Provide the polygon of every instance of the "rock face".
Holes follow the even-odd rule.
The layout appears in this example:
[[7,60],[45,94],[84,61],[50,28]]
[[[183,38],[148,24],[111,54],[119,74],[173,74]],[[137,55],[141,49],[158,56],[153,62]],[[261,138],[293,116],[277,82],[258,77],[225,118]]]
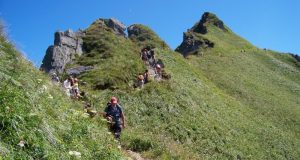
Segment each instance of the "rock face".
[[[65,67],[66,64],[71,62],[75,57],[76,55],[81,56],[83,53],[82,44],[83,46],[83,37],[85,36],[83,31],[81,30],[74,32],[72,30],[68,30],[64,32],[56,32],[55,35],[54,45],[49,46],[46,52],[46,54],[42,62],[41,69],[48,73],[50,72],[54,72],[61,73],[64,71]],[[112,18],[108,19],[103,19],[101,18],[94,22],[94,24],[96,23],[99,27],[111,30],[113,33],[117,35],[126,37],[126,27],[124,24],[117,20]],[[85,70],[88,68],[82,68],[86,66],[81,66],[81,68],[74,69],[76,70],[75,73],[83,71],[81,70]],[[89,68],[90,66],[87,67]]]
[[139,29],[141,28],[136,25],[132,25],[127,28],[128,33],[128,37],[130,37],[134,35],[138,35],[142,33],[141,29]]
[[125,29],[126,31],[126,26],[122,23],[116,19],[110,18],[107,23],[106,25],[111,28],[112,28],[115,34],[119,35],[126,36]]
[[300,56],[299,55],[290,53],[291,56],[295,58],[299,63],[300,61]]
[[54,45],[49,46],[46,52],[46,54],[42,62],[41,69],[43,69],[46,73],[53,72],[62,73],[64,70],[66,64],[70,62],[75,56],[76,55],[80,56],[83,52],[82,51],[82,46],[83,42],[82,38],[84,35],[83,31],[80,30],[76,32],[73,32],[72,30],[68,30],[64,32],[56,32],[55,35]]
[[213,48],[215,44],[207,39],[201,38],[195,38],[195,35],[194,35],[190,33],[184,33],[183,38],[183,43],[182,41],[181,45],[175,50],[179,52],[185,57],[192,53],[193,51],[197,51],[200,48],[206,49],[207,48]]
[[116,35],[123,36],[125,37],[126,35],[125,30],[126,32],[126,27],[123,23],[118,20],[113,18],[107,19],[99,18],[101,19],[99,19],[92,24],[96,24],[94,23],[98,24],[101,28],[107,27],[111,29],[112,29],[112,30]]
[[207,12],[205,12],[202,16],[201,20],[194,25],[191,29],[192,32],[198,32],[196,33],[206,34],[208,32],[207,27],[207,25],[212,24],[221,29],[224,31],[228,31],[225,26],[223,22],[224,21],[222,21],[214,14]]

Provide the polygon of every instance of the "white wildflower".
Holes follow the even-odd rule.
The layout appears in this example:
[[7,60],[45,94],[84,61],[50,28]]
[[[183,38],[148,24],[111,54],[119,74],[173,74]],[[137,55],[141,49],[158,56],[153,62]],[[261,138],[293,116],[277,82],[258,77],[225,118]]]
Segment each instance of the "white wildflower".
[[24,147],[25,146],[25,142],[26,141],[22,140],[17,144],[21,147]]
[[43,80],[41,79],[37,79],[37,83],[41,83]]
[[81,115],[85,118],[89,118],[90,115],[88,113],[84,113]]
[[121,145],[118,145],[117,148],[120,149],[121,149]]
[[48,98],[51,99],[53,99],[52,95],[49,94]]

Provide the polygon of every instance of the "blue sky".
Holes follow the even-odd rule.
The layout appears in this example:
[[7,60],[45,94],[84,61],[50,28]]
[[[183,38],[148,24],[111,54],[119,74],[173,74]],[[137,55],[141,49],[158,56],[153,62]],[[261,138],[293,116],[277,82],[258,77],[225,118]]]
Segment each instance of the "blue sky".
[[76,30],[80,28],[85,29],[95,20],[101,17],[106,18],[114,17],[118,19],[128,26],[131,24],[138,23],[144,24],[150,27],[164,40],[174,49],[182,42],[182,33],[196,23],[205,11],[214,12],[228,26],[236,33],[260,48],[267,48],[282,52],[290,52],[300,54],[300,1],[296,0],[150,0],[128,0],[116,1],[84,0],[85,1],[74,0],[0,0],[0,16],[5,22],[7,26],[10,39],[14,41],[18,49],[24,52],[25,56],[37,66],[39,66],[48,46],[53,44],[55,31],[69,29]]

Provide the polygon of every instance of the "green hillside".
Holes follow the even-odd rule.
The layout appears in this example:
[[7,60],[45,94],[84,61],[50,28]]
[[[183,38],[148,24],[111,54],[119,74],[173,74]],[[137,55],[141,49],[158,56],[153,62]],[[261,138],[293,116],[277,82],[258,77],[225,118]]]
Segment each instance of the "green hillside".
[[[118,97],[125,110],[128,122],[128,126],[123,135],[121,143],[124,147],[142,153],[144,157],[162,159],[234,159],[238,157],[245,159],[298,159],[300,155],[299,124],[299,90],[299,64],[291,56],[258,49],[245,40],[235,34],[225,26],[226,30],[222,30],[213,23],[206,22],[207,33],[203,34],[195,32],[188,33],[200,38],[209,40],[215,44],[213,48],[200,48],[197,52],[202,54],[189,55],[186,60],[179,54],[167,48],[162,44],[157,35],[147,27],[138,25],[140,33],[129,37],[129,39],[112,34],[109,30],[96,30],[92,24],[87,30],[87,39],[83,42],[88,46],[95,43],[99,46],[108,43],[112,46],[104,50],[110,50],[111,57],[102,57],[103,51],[93,53],[100,58],[94,58],[96,69],[80,75],[81,79],[89,81],[91,87],[82,87],[89,92],[96,109],[103,110],[110,96],[114,95]],[[163,61],[166,72],[170,74],[173,78],[160,82],[152,82],[148,84],[141,90],[135,90],[132,86],[137,74],[143,70],[142,62],[139,58],[139,50],[149,45],[156,47],[157,58]],[[111,88],[94,89],[98,79],[111,79],[115,87]],[[89,51],[75,62],[81,64],[87,58]],[[89,41],[92,34],[96,39]],[[101,69],[108,65],[110,69]],[[123,66],[132,66],[136,64],[135,68]],[[99,69],[99,74],[94,73]]]
[[[0,40],[0,127],[0,159],[76,159],[76,157],[70,155],[68,151],[76,151],[81,153],[82,159],[93,159],[99,157],[102,159],[120,159],[122,153],[117,148],[117,144],[113,139],[106,128],[106,123],[102,121],[100,117],[92,119],[82,113],[82,104],[70,100],[58,86],[54,85],[48,80],[49,78],[37,70],[33,65],[23,58],[5,38],[1,35]],[[22,141],[25,146],[21,147]]]
[[[134,25],[137,31],[130,34],[126,37],[114,34],[113,30],[100,24],[99,20],[90,25],[84,32],[83,45],[83,55],[75,58],[72,63],[68,64],[67,68],[78,66],[93,66],[93,69],[79,75],[78,78],[87,84],[79,86],[81,90],[87,92],[87,98],[97,111],[103,111],[107,102],[111,96],[116,96],[125,111],[127,126],[121,137],[121,143],[123,150],[129,149],[139,153],[145,158],[156,159],[300,159],[300,76],[299,63],[290,55],[257,48],[231,31],[224,23],[211,13],[205,13],[201,20],[183,35],[196,43],[202,44],[195,50],[186,50],[184,45],[179,46],[177,51],[187,51],[183,56],[179,53],[171,50],[150,28],[142,25]],[[8,42],[2,37],[1,42],[0,62],[1,84],[1,109],[0,115],[3,120],[0,135],[0,157],[14,159],[70,159],[69,151],[77,151],[81,153],[83,159],[119,159],[126,156],[116,148],[117,144],[107,132],[105,123],[100,117],[88,118],[83,115],[81,102],[73,101],[64,98],[63,92],[48,81],[46,76],[37,71],[16,52]],[[164,71],[171,76],[171,80],[153,81],[145,85],[143,89],[133,88],[138,74],[147,69],[140,57],[140,50],[145,47],[155,47],[156,58],[164,64]],[[23,149],[17,145],[22,139],[27,143]],[[10,109],[17,105],[19,109]]]

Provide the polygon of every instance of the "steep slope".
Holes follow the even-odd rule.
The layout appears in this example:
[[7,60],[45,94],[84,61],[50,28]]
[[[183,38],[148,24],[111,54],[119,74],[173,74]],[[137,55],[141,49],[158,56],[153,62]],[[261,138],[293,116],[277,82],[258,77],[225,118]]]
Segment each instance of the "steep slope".
[[99,118],[91,119],[82,112],[82,104],[70,100],[59,87],[51,83],[48,78],[36,69],[17,52],[14,48],[1,34],[0,39],[0,132],[0,159],[73,159],[77,158],[69,154],[69,151],[75,151],[80,152],[83,159],[113,159],[119,159],[123,156],[117,147],[117,144],[108,132],[106,128],[106,123]]
[[[263,50],[253,47],[244,40],[238,37],[233,33],[227,30],[220,28],[210,21],[206,21],[205,25],[208,31],[204,33],[199,32],[200,29],[194,29],[200,27],[196,24],[188,34],[205,37],[210,41],[215,43],[216,45],[207,49],[200,48],[194,48],[187,53],[179,46],[177,50],[187,57],[191,64],[198,67],[198,71],[205,75],[211,81],[215,84],[228,95],[239,101],[243,107],[252,109],[255,113],[252,117],[260,116],[264,117],[265,122],[269,123],[270,127],[277,128],[281,134],[284,133],[292,137],[294,142],[285,140],[286,138],[279,139],[271,138],[265,136],[263,140],[267,147],[275,148],[278,147],[278,151],[283,152],[287,152],[286,147],[281,146],[291,145],[296,151],[293,157],[299,157],[299,152],[298,147],[293,147],[295,142],[299,142],[300,137],[299,133],[300,112],[299,108],[300,100],[300,77],[299,62],[289,54],[282,54],[267,50]],[[269,156],[277,155],[273,158],[279,158],[276,152],[271,152]],[[193,56],[192,53],[202,53],[201,56]],[[288,157],[281,157],[288,159],[290,154],[286,153],[282,154]],[[212,13],[211,15],[215,20],[220,21]],[[260,133],[256,138],[264,133]],[[274,140],[279,142],[274,144]]]
[[[103,19],[98,20],[83,32],[87,35],[83,39],[83,54],[67,65],[67,69],[82,66],[92,66],[93,69],[76,75],[82,80],[88,83],[80,88],[88,93],[88,98],[97,110],[103,110],[107,102],[111,96],[117,96],[124,109],[128,125],[122,136],[121,141],[124,148],[141,153],[144,157],[156,159],[292,159],[300,159],[299,118],[299,82],[299,64],[291,56],[258,49],[245,40],[235,34],[214,15],[210,13],[205,13],[202,18],[186,35],[183,44],[176,50],[182,52],[183,56],[169,49],[167,45],[148,27],[141,25],[133,25],[128,28],[128,38],[116,33],[114,29],[103,24]],[[156,58],[163,62],[165,71],[171,75],[171,79],[158,82],[154,81],[149,83],[141,90],[134,89],[133,85],[138,73],[143,72],[146,68],[139,56],[139,51],[145,47],[155,47]]]

